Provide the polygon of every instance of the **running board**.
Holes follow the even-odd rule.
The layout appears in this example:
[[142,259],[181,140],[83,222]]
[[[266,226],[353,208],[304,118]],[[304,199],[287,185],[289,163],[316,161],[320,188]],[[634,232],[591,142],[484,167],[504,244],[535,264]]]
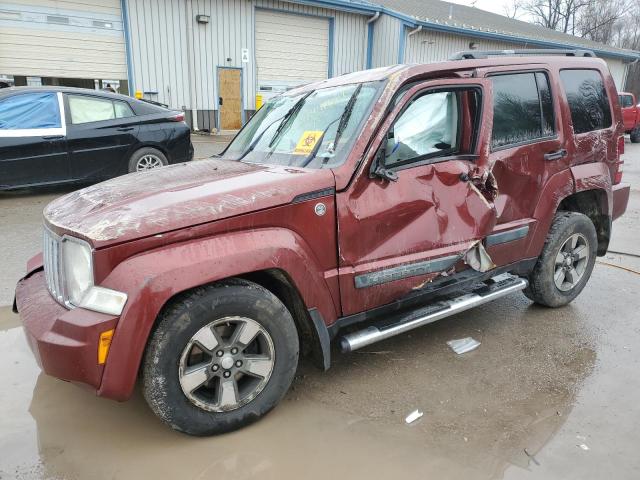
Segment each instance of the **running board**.
[[343,353],[351,352],[377,342],[464,311],[518,291],[522,290],[528,286],[528,280],[506,273],[489,279],[484,285],[470,292],[454,298],[439,301],[413,311],[393,322],[380,322],[377,326],[373,325],[361,330],[346,334],[340,338],[340,347]]

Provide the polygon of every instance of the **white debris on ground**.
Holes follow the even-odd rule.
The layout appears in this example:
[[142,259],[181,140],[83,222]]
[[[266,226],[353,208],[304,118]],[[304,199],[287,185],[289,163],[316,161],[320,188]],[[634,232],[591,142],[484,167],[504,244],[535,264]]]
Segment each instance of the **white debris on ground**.
[[405,418],[405,423],[410,424],[422,417],[424,415],[422,411],[421,411],[417,409],[412,412]]
[[456,354],[463,354],[471,351],[477,348],[481,343],[471,337],[466,337],[466,338],[451,340],[446,343]]

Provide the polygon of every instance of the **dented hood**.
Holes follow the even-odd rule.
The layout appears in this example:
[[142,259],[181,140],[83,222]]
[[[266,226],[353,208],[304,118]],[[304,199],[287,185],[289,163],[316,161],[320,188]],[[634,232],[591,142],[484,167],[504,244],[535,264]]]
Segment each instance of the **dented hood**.
[[334,187],[334,178],[331,170],[323,170],[248,164],[239,162],[216,159],[210,159],[165,167],[150,171],[130,174],[85,188],[56,199],[45,208],[44,215],[47,226],[59,234],[68,233],[88,239],[96,248],[226,218],[292,202],[297,195]]

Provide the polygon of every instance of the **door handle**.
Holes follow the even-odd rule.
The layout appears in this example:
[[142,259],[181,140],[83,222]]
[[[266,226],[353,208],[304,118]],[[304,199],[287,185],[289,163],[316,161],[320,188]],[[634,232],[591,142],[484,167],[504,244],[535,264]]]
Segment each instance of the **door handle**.
[[223,98],[221,97],[219,97],[219,106],[222,106],[223,104]]
[[551,152],[544,155],[544,159],[548,161],[558,160],[567,156],[567,150],[565,149],[561,149],[554,152]]
[[130,131],[134,129],[133,127],[121,127],[116,129],[119,131],[124,132]]
[[48,136],[42,136],[42,139],[45,140],[57,140],[62,139],[65,137],[62,135],[52,135]]

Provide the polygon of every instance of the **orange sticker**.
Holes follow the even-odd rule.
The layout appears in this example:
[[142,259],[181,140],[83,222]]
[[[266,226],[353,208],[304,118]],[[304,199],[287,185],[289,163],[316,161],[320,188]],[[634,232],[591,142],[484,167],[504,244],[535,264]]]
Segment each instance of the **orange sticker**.
[[303,155],[307,155],[311,153],[316,145],[316,143],[322,138],[323,131],[304,131],[299,140],[293,153],[294,154]]

